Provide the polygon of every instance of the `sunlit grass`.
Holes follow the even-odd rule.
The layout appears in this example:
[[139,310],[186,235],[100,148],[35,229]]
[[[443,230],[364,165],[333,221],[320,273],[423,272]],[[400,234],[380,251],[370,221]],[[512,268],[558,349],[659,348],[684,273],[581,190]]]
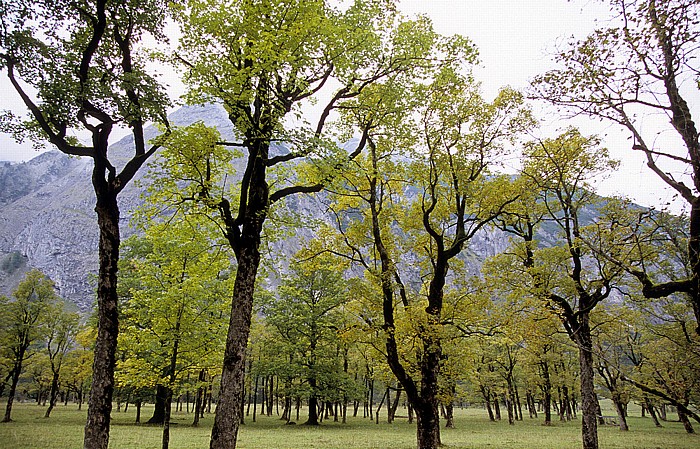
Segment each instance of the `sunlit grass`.
[[[238,447],[244,449],[285,448],[363,449],[367,448],[398,449],[415,449],[415,426],[407,423],[406,418],[399,418],[393,425],[386,424],[385,417],[380,416],[380,425],[366,418],[348,418],[348,424],[335,423],[330,418],[317,428],[300,425],[287,426],[275,416],[257,416],[257,422],[252,423],[252,416],[248,416],[246,423],[241,429]],[[485,411],[479,408],[469,408],[456,411],[456,429],[442,429],[442,439],[447,448],[518,448],[559,449],[580,447],[580,421],[564,422],[557,421],[550,427],[541,426],[542,418],[534,419],[527,418],[510,427],[506,420],[494,423],[488,421]],[[86,410],[78,411],[76,405],[58,406],[49,419],[42,418],[45,408],[32,404],[15,404],[13,422],[0,424],[0,448],[33,449],[72,449],[81,447]],[[650,418],[640,418],[638,408],[632,407],[629,422],[631,431],[623,433],[617,427],[607,426],[598,429],[602,449],[684,449],[700,447],[700,436],[687,434],[679,422],[665,422],[662,429],[655,428]],[[135,411],[132,406],[127,413],[114,411],[110,439],[110,448],[141,449],[161,447],[161,426],[134,425]],[[176,412],[171,429],[171,449],[208,448],[213,415],[206,415],[198,428],[191,427],[192,414]],[[147,420],[153,409],[146,406],[142,412],[142,420]]]

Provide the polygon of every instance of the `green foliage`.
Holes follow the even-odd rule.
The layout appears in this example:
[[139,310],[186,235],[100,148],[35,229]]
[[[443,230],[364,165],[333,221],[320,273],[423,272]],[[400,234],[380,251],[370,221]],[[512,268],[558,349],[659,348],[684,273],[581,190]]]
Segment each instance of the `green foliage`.
[[[292,265],[290,275],[284,278],[275,295],[266,295],[259,300],[259,308],[266,331],[262,340],[255,339],[264,358],[253,362],[254,373],[275,374],[286,381],[284,396],[301,395],[336,402],[347,401],[358,397],[358,386],[354,384],[350,374],[342,369],[347,358],[348,347],[353,343],[342,338],[346,330],[352,323],[345,308],[348,298],[348,288],[336,261],[327,256],[318,256],[305,260],[296,260]],[[302,251],[297,257],[308,257],[308,251]]]
[[4,256],[0,261],[0,270],[1,270],[9,274],[13,274],[17,270],[26,264],[26,259],[20,252],[14,251]]
[[120,274],[122,288],[129,288],[122,293],[121,314],[122,325],[119,340],[120,359],[117,369],[117,382],[118,386],[151,387],[160,384],[174,388],[185,382],[187,372],[197,374],[199,370],[216,366],[222,348],[223,332],[227,319],[226,301],[230,295],[231,281],[225,274],[230,269],[228,253],[207,241],[202,232],[205,228],[192,219],[188,221],[174,220],[163,223],[154,222],[146,229],[143,237],[132,237],[125,242],[126,254]]
[[46,332],[46,323],[52,315],[54,306],[58,300],[53,282],[38,270],[31,270],[14,290],[12,300],[4,299],[1,312],[3,327],[2,332],[3,342],[3,350],[9,352],[16,363],[29,356],[25,352],[29,347],[45,336]]
[[69,1],[38,1],[29,6],[25,1],[5,1],[1,11],[2,31],[0,35],[1,67],[10,70],[26,84],[36,89],[40,119],[35,116],[19,125],[15,120],[3,121],[5,132],[14,132],[16,139],[49,140],[55,144],[64,139],[68,145],[79,146],[75,138],[67,135],[69,129],[91,129],[87,115],[102,120],[107,116],[115,123],[126,125],[152,120],[159,121],[164,120],[164,106],[168,103],[167,96],[158,82],[146,69],[147,56],[136,47],[146,35],[165,40],[162,30],[165,19],[166,4],[163,0],[128,1],[117,4],[101,3],[82,7]]

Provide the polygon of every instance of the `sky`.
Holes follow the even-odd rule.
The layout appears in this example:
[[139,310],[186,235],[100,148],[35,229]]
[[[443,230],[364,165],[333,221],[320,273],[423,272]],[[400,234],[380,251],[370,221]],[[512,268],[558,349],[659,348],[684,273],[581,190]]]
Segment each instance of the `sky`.
[[[572,37],[583,38],[597,26],[603,26],[609,10],[602,2],[591,0],[400,0],[400,9],[407,15],[425,14],[431,18],[437,31],[443,34],[462,34],[471,39],[480,51],[480,66],[473,72],[480,83],[485,97],[492,98],[500,87],[507,85],[517,89],[525,89],[532,78],[552,67],[551,56],[557,46],[563,44]],[[613,125],[579,121],[575,123],[586,133],[596,133],[602,136],[612,155],[622,160],[620,169],[606,179],[597,180],[596,185],[601,195],[625,195],[645,206],[661,206],[671,201],[672,193],[646,166],[641,154],[633,153],[626,135]],[[18,146],[7,136],[0,135],[0,160],[24,161],[39,154],[28,145]],[[0,109],[10,109],[21,113],[18,98],[3,75],[0,79]],[[543,130],[551,136],[571,123],[560,118],[544,117]],[[674,210],[681,210],[679,202],[673,205]]]

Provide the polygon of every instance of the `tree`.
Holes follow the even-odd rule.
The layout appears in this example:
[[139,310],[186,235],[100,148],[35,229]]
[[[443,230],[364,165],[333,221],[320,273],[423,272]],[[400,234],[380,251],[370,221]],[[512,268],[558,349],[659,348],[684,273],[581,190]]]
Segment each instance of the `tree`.
[[45,413],[45,418],[50,417],[51,412],[55,406],[58,398],[61,372],[67,355],[73,348],[76,335],[79,330],[78,325],[79,319],[78,313],[69,311],[69,305],[63,301],[59,301],[48,310],[45,325],[46,330],[45,341],[46,349],[52,376],[51,385],[49,395],[49,406]]
[[128,250],[122,275],[126,280],[124,284],[133,286],[121,306],[123,329],[120,335],[119,347],[125,354],[118,364],[119,384],[140,387],[158,386],[162,396],[162,414],[157,421],[163,424],[162,449],[169,447],[172,393],[186,381],[186,372],[198,374],[221,348],[220,344],[226,318],[224,300],[230,292],[230,280],[223,275],[228,273],[230,263],[227,250],[206,240],[206,224],[197,224],[192,218],[188,221],[173,219],[163,222],[153,222],[146,228],[144,237],[133,236],[127,243]]
[[599,327],[594,339],[594,350],[596,354],[596,370],[605,387],[608,391],[616,411],[618,418],[619,427],[621,431],[629,431],[629,426],[627,420],[627,405],[631,400],[630,386],[625,384],[622,380],[628,370],[626,368],[632,365],[628,352],[630,342],[633,337],[630,333],[631,323],[635,322],[633,313],[626,308],[617,308],[613,306],[608,306],[595,317]]
[[75,335],[75,346],[66,356],[64,364],[64,372],[63,376],[65,389],[68,393],[72,392],[75,396],[75,399],[78,403],[78,410],[82,410],[82,404],[91,384],[92,370],[91,370],[93,355],[92,349],[95,339],[95,329],[89,326],[85,326]]
[[[610,28],[599,29],[582,41],[572,43],[555,57],[560,66],[536,78],[534,82],[534,95],[577,114],[600,118],[618,124],[628,131],[633,140],[632,149],[645,153],[648,167],[690,206],[689,236],[687,250],[691,276],[657,280],[652,273],[639,268],[629,270],[643,285],[643,294],[650,298],[657,298],[674,293],[688,293],[694,311],[697,325],[696,332],[700,333],[700,143],[688,99],[697,86],[698,66],[692,62],[698,57],[697,41],[700,36],[700,3],[696,0],[610,0],[615,17]],[[663,132],[648,126],[647,115],[660,113],[669,117],[670,132],[676,135],[676,139],[656,139]],[[689,182],[673,176],[674,171],[684,173]]]
[[[191,141],[185,146],[175,138],[168,143],[173,153],[186,151],[194,143],[203,152],[188,172],[181,171],[192,189],[182,196],[193,201],[217,222],[235,255],[237,266],[221,383],[221,392],[212,431],[211,448],[235,447],[240,422],[245,373],[245,350],[249,334],[256,278],[261,259],[260,246],[265,222],[272,207],[291,195],[317,192],[366,146],[366,136],[349,143],[346,150],[336,143],[337,129],[331,115],[370,86],[388,78],[412,78],[433,65],[436,36],[427,20],[401,21],[391,0],[357,1],[342,10],[325,1],[272,0],[263,2],[248,0],[231,4],[205,0],[193,0],[184,5],[179,15],[183,34],[179,49],[173,57],[186,73],[185,80],[189,86],[188,101],[192,103],[219,102],[226,108],[237,142],[225,142],[210,133],[198,136],[185,131],[176,135]],[[213,158],[217,144],[224,148],[242,148],[235,156],[244,160],[241,182],[233,182]],[[316,101],[323,102],[318,116],[306,113],[302,106]]]
[[590,316],[596,306],[608,297],[625,272],[620,266],[590,250],[583,242],[587,240],[595,247],[614,247],[614,242],[602,241],[593,224],[590,229],[585,227],[585,207],[592,207],[596,200],[587,181],[615,167],[616,163],[608,158],[606,150],[600,148],[598,139],[582,136],[576,129],[569,129],[555,139],[533,142],[527,146],[522,174],[533,182],[541,193],[540,201],[546,206],[548,217],[559,228],[561,235],[561,244],[548,248],[541,248],[537,251],[534,265],[528,269],[532,277],[533,295],[545,300],[546,305],[560,318],[568,335],[577,346],[579,353],[582,411],[582,426],[583,448],[598,449],[597,424],[598,404],[595,392],[594,377],[593,343]]
[[621,379],[640,389],[647,405],[652,405],[649,396],[653,396],[676,407],[679,413],[679,418],[688,433],[694,433],[689,417],[700,423],[700,416],[695,412],[700,398],[698,394],[700,382],[699,372],[700,360],[698,349],[700,344],[698,336],[690,330],[694,319],[693,311],[688,303],[672,296],[653,300],[633,298],[628,305],[641,315],[640,320],[634,320],[632,327],[627,319],[623,325],[629,333],[625,355],[635,369],[621,371]]
[[298,366],[298,375],[307,383],[309,416],[306,425],[319,425],[319,401],[331,397],[329,393],[343,388],[342,372],[337,369],[343,365],[337,356],[337,345],[342,328],[340,310],[346,299],[347,290],[343,276],[343,270],[338,270],[338,264],[326,256],[297,262],[292,266],[291,275],[282,281],[282,285],[278,289],[278,298],[273,297],[261,307],[266,323],[274,328],[289,349],[289,360]]
[[[376,109],[359,105],[349,111],[355,121],[368,131],[368,153],[358,173],[344,181],[345,197],[339,198],[338,216],[342,210],[348,217],[337,221],[342,240],[348,249],[346,255],[366,270],[368,276],[381,291],[381,316],[386,358],[393,373],[400,383],[417,417],[417,440],[419,448],[433,448],[440,445],[439,413],[439,377],[444,358],[443,341],[450,323],[444,316],[446,296],[452,293],[447,283],[452,270],[459,265],[457,257],[477,232],[489,224],[512,198],[502,195],[506,178],[493,175],[490,170],[507,143],[533,123],[519,93],[504,88],[492,103],[484,102],[467,71],[474,56],[472,44],[463,40],[447,40],[444,52],[455,55],[433,72],[430,81],[410,88],[410,97],[392,85],[380,86],[363,94],[382,100]],[[411,255],[413,271],[403,272],[399,254]],[[413,343],[407,354],[401,351],[402,340],[411,338]],[[422,280],[409,285],[402,280],[405,276]],[[401,162],[398,152],[410,155],[410,160]]]
[[[31,119],[23,122],[13,117],[5,117],[3,130],[13,132],[20,141],[28,136],[37,141],[46,141],[68,155],[90,157],[94,163],[91,178],[96,197],[96,209],[99,232],[99,266],[97,292],[98,330],[88,414],[85,430],[84,447],[106,449],[109,437],[109,423],[114,383],[115,354],[118,331],[117,296],[116,292],[120,237],[118,196],[145,162],[160,147],[157,143],[148,149],[144,133],[144,124],[151,120],[166,123],[165,111],[168,101],[156,80],[145,71],[143,52],[137,49],[145,35],[150,34],[163,41],[162,27],[168,11],[164,0],[128,0],[117,2],[102,0],[71,1],[42,0],[30,3],[20,0],[3,1],[0,11],[0,60],[13,87],[29,111]],[[114,126],[128,126],[134,139],[134,154],[118,169],[115,158],[110,158],[108,147]],[[89,143],[81,143],[75,136],[85,132],[89,137]]]
[[13,293],[13,302],[4,297],[0,303],[3,327],[3,345],[9,352],[12,363],[11,368],[11,380],[3,423],[11,421],[11,413],[16,389],[25,360],[31,355],[30,347],[43,337],[45,331],[44,327],[47,314],[54,305],[58,298],[52,281],[38,270],[31,270],[23,279]]

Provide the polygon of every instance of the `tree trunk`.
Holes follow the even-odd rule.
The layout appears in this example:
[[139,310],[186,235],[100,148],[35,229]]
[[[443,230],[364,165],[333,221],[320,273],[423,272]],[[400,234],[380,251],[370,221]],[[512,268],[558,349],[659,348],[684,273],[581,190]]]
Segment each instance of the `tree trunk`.
[[395,418],[396,412],[398,408],[400,401],[402,389],[397,389],[396,391],[396,395],[391,406],[388,411],[390,419],[390,422],[393,422]]
[[651,401],[648,396],[644,396],[644,402],[645,406],[649,413],[656,427],[663,427],[660,423],[656,413],[655,408],[651,402]]
[[156,388],[155,402],[154,407],[154,411],[152,416],[147,422],[147,424],[163,424],[165,419],[167,398],[168,396],[168,389],[166,386],[159,384]]
[[437,400],[432,403],[424,402],[414,409],[416,414],[417,430],[417,449],[436,449],[441,446],[438,407]]
[[488,415],[491,422],[494,422],[495,420],[494,414],[492,409],[490,392],[482,385],[480,385],[480,390],[484,399],[487,410]]
[[565,413],[566,421],[571,421],[573,418],[572,413],[571,402],[569,394],[569,389],[565,384],[562,388],[563,396],[563,401],[562,405]]
[[315,426],[319,425],[318,407],[319,405],[318,398],[316,392],[316,384],[315,379],[309,379],[309,385],[311,389],[311,393],[309,397],[308,406],[309,409],[308,414],[308,420],[303,424],[308,425]]
[[165,410],[163,423],[162,438],[162,449],[169,449],[170,431],[170,421],[172,405],[172,400],[173,394],[172,389],[168,388],[167,387],[167,391],[165,405]]
[[379,425],[379,417],[380,411],[389,391],[389,389],[387,388],[381,400],[378,404],[377,406],[376,413],[375,423]]
[[[210,449],[235,449],[236,445],[238,429],[242,420],[242,411],[241,404],[243,400],[245,377],[245,355],[250,328],[255,281],[260,260],[259,248],[259,232],[254,236],[250,235],[242,237],[245,245],[241,248],[238,254],[238,266],[236,274],[229,326],[226,343],[219,398],[212,430],[210,445]],[[244,226],[244,234],[251,231]]]
[[136,415],[135,422],[136,424],[140,424],[141,420],[141,414],[142,400],[140,399],[138,399],[135,404],[136,406]]
[[[114,388],[114,374],[118,332],[118,310],[117,277],[120,241],[119,222],[119,208],[116,194],[111,186],[106,186],[105,175],[107,171],[103,161],[94,157],[93,183],[97,199],[96,209],[99,229],[99,241],[98,250],[99,266],[97,291],[98,327],[94,350],[92,386],[89,393],[87,418],[84,435],[84,449],[107,449],[109,441],[110,418]],[[95,146],[96,150],[100,148],[99,144]],[[106,155],[106,141],[104,151]]]
[[621,431],[628,431],[629,429],[626,419],[626,414],[625,410],[624,405],[620,399],[618,392],[613,395],[612,401],[615,406],[618,417],[619,423],[619,427]]
[[13,405],[14,398],[16,393],[16,389],[19,379],[22,365],[23,353],[19,363],[16,363],[11,374],[11,381],[10,388],[8,394],[8,398],[6,406],[5,414],[2,422],[11,422],[11,413]]
[[496,394],[492,394],[495,416],[496,420],[499,421],[503,418],[501,416],[500,405],[499,400]]
[[595,392],[594,379],[594,367],[592,349],[592,341],[587,313],[582,313],[579,318],[579,325],[576,331],[575,336],[579,349],[582,414],[582,437],[584,449],[598,449],[597,418],[597,400]]
[[253,399],[252,402],[253,414],[252,421],[256,423],[257,405],[257,398],[259,382],[259,376],[255,375],[255,381],[252,394]]
[[268,397],[267,410],[267,414],[268,416],[272,416],[273,412],[273,407],[275,395],[274,392],[274,378],[271,374],[269,377],[268,384],[268,392],[267,399]]
[[373,412],[374,384],[374,379],[370,379],[369,384],[368,393],[367,391],[368,401],[368,413],[370,420],[373,419]]
[[196,393],[194,412],[194,417],[192,425],[194,427],[199,427],[199,422],[203,411],[204,403],[204,390],[203,383],[206,379],[206,371],[203,369],[201,369],[198,376],[199,386]]
[[56,404],[58,397],[58,392],[59,388],[58,386],[59,376],[59,372],[55,371],[53,374],[52,379],[49,396],[49,406],[46,411],[44,417],[49,418],[52,411]]
[[508,419],[509,426],[510,425],[514,425],[514,405],[511,399],[510,386],[508,389],[509,391],[503,394],[504,401],[507,409]]
[[455,428],[454,419],[454,400],[449,400],[445,407],[445,413],[446,421],[445,428]]
[[680,409],[677,409],[678,417],[680,422],[684,424],[684,428],[688,434],[692,434],[695,433],[693,428],[689,420],[687,415]]

